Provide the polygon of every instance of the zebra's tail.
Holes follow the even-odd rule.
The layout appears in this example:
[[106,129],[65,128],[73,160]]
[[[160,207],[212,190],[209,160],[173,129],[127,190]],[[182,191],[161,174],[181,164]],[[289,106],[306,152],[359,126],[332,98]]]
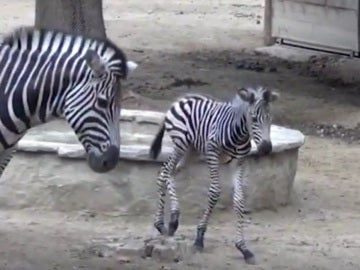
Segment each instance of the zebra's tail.
[[151,158],[153,159],[157,159],[158,156],[161,151],[162,146],[162,142],[165,130],[165,122],[162,122],[162,126],[161,127],[156,135],[156,136],[151,145],[149,153]]

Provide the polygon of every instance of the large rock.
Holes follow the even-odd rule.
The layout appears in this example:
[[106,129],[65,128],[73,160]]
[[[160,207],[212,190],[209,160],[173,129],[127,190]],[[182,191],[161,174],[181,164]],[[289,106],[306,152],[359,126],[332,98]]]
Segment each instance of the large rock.
[[84,248],[80,248],[80,252],[85,255],[89,255],[99,257],[116,257],[120,263],[125,263],[130,262],[132,257],[151,258],[159,262],[168,262],[166,263],[177,262],[187,260],[195,254],[196,250],[193,245],[193,242],[181,235],[179,236],[169,237],[159,236],[136,239],[130,238],[126,239],[106,237],[91,240]]
[[[169,154],[172,148],[168,137],[165,137],[165,145],[158,161],[149,161],[148,152],[150,143],[163,117],[163,113],[126,110],[122,110],[121,131],[122,143],[119,164],[114,171],[104,174],[97,174],[91,171],[83,160],[84,152],[73,133],[63,121],[56,121],[34,129],[19,143],[18,152],[0,180],[0,207],[7,208],[41,207],[51,210],[69,211],[86,209],[92,211],[114,211],[129,212],[133,214],[154,213],[157,199],[156,188],[156,180],[161,164]],[[274,152],[268,157],[257,158],[252,154],[247,160],[246,172],[248,179],[248,185],[246,190],[247,206],[249,210],[257,210],[267,208],[276,208],[280,205],[287,205],[289,201],[297,167],[298,149],[304,142],[304,136],[298,131],[272,125],[271,134]],[[176,177],[177,187],[182,214],[200,214],[205,205],[209,180],[207,167],[201,160],[190,162]],[[235,162],[221,167],[222,195],[217,208],[222,209],[232,208],[232,179]],[[252,152],[256,152],[255,147]]]

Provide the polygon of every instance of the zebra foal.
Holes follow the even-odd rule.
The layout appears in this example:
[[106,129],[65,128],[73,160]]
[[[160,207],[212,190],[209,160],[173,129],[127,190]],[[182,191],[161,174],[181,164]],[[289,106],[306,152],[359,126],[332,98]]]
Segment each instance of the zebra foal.
[[204,157],[209,168],[211,181],[208,193],[208,202],[197,228],[197,233],[194,246],[200,249],[204,248],[204,237],[210,216],[220,196],[219,166],[223,157],[235,158],[238,164],[234,182],[233,205],[237,217],[236,230],[236,247],[242,254],[247,263],[254,263],[254,254],[248,249],[243,232],[244,222],[244,205],[243,184],[246,180],[244,176],[244,159],[249,153],[251,149],[251,138],[256,142],[258,155],[266,155],[272,152],[272,144],[270,138],[271,117],[269,104],[276,100],[278,95],[269,89],[262,87],[256,88],[241,88],[230,102],[221,102],[209,97],[196,94],[188,94],[173,103],[166,113],[165,118],[150,148],[150,155],[153,159],[157,158],[161,150],[163,137],[166,130],[170,136],[173,144],[173,152],[162,167],[157,181],[159,198],[157,211],[155,215],[154,227],[162,234],[166,234],[164,222],[164,209],[166,190],[170,194],[171,211],[167,234],[171,236],[175,234],[179,223],[179,213],[178,200],[174,183],[174,178],[177,166],[181,164],[193,150]]
[[12,157],[16,144],[26,133],[31,128],[60,117],[64,117],[75,133],[86,151],[88,165],[94,171],[100,173],[112,170],[116,165],[118,160],[120,143],[119,134],[119,121],[121,90],[121,80],[126,79],[129,72],[136,68],[136,63],[127,60],[124,52],[108,39],[94,39],[54,30],[39,29],[32,27],[19,27],[4,37],[0,42],[0,177]]

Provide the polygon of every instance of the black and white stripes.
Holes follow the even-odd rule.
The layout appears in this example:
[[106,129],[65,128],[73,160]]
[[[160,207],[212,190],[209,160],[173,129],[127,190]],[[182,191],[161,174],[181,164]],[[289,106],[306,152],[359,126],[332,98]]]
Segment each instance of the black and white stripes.
[[89,166],[96,172],[105,172],[114,168],[118,159],[119,147],[119,129],[118,118],[120,110],[120,80],[126,78],[129,71],[137,67],[127,60],[125,54],[109,40],[92,39],[79,35],[73,35],[59,31],[40,29],[29,27],[21,27],[2,38],[0,45],[0,175],[11,158],[11,151],[19,140],[23,137],[28,129],[37,125],[48,122],[57,117],[64,117],[74,130],[87,153]]
[[155,217],[154,225],[161,234],[165,234],[164,215],[165,193],[169,191],[171,215],[167,233],[171,236],[176,232],[179,222],[179,213],[178,200],[174,183],[174,178],[177,166],[184,161],[188,155],[195,151],[204,157],[209,167],[211,182],[208,195],[208,204],[198,225],[196,239],[194,245],[198,248],[204,248],[204,236],[210,216],[220,196],[219,166],[223,157],[229,157],[238,161],[238,169],[234,182],[234,193],[233,197],[234,207],[237,218],[237,231],[236,246],[242,253],[246,261],[250,263],[254,259],[254,255],[247,247],[243,232],[244,198],[243,194],[244,172],[244,159],[251,149],[251,139],[254,139],[259,155],[269,154],[272,150],[270,135],[271,118],[269,104],[277,98],[277,94],[263,87],[240,89],[235,97],[230,102],[221,102],[211,98],[195,94],[189,94],[181,98],[172,104],[167,112],[163,123],[150,148],[150,156],[156,159],[161,150],[163,136],[165,131],[170,135],[174,149],[167,162],[163,165],[157,181],[159,197],[158,207]]

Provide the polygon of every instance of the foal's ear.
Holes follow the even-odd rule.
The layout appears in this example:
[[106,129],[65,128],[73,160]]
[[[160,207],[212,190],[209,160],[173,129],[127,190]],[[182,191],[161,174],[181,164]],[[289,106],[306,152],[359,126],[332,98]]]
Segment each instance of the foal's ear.
[[101,76],[105,73],[106,69],[105,66],[97,52],[93,50],[89,49],[86,53],[84,57],[86,62],[88,66],[92,69],[96,76]]
[[266,102],[268,103],[276,101],[279,97],[279,93],[268,89],[269,90],[267,90],[263,93],[263,97]]
[[135,70],[138,66],[138,64],[136,62],[132,61],[130,61],[130,60],[126,62],[127,68],[129,72],[130,73]]
[[242,100],[247,102],[251,104],[253,104],[255,100],[255,98],[254,93],[253,93],[249,91],[245,88],[244,89],[243,87],[238,90],[238,94]]

